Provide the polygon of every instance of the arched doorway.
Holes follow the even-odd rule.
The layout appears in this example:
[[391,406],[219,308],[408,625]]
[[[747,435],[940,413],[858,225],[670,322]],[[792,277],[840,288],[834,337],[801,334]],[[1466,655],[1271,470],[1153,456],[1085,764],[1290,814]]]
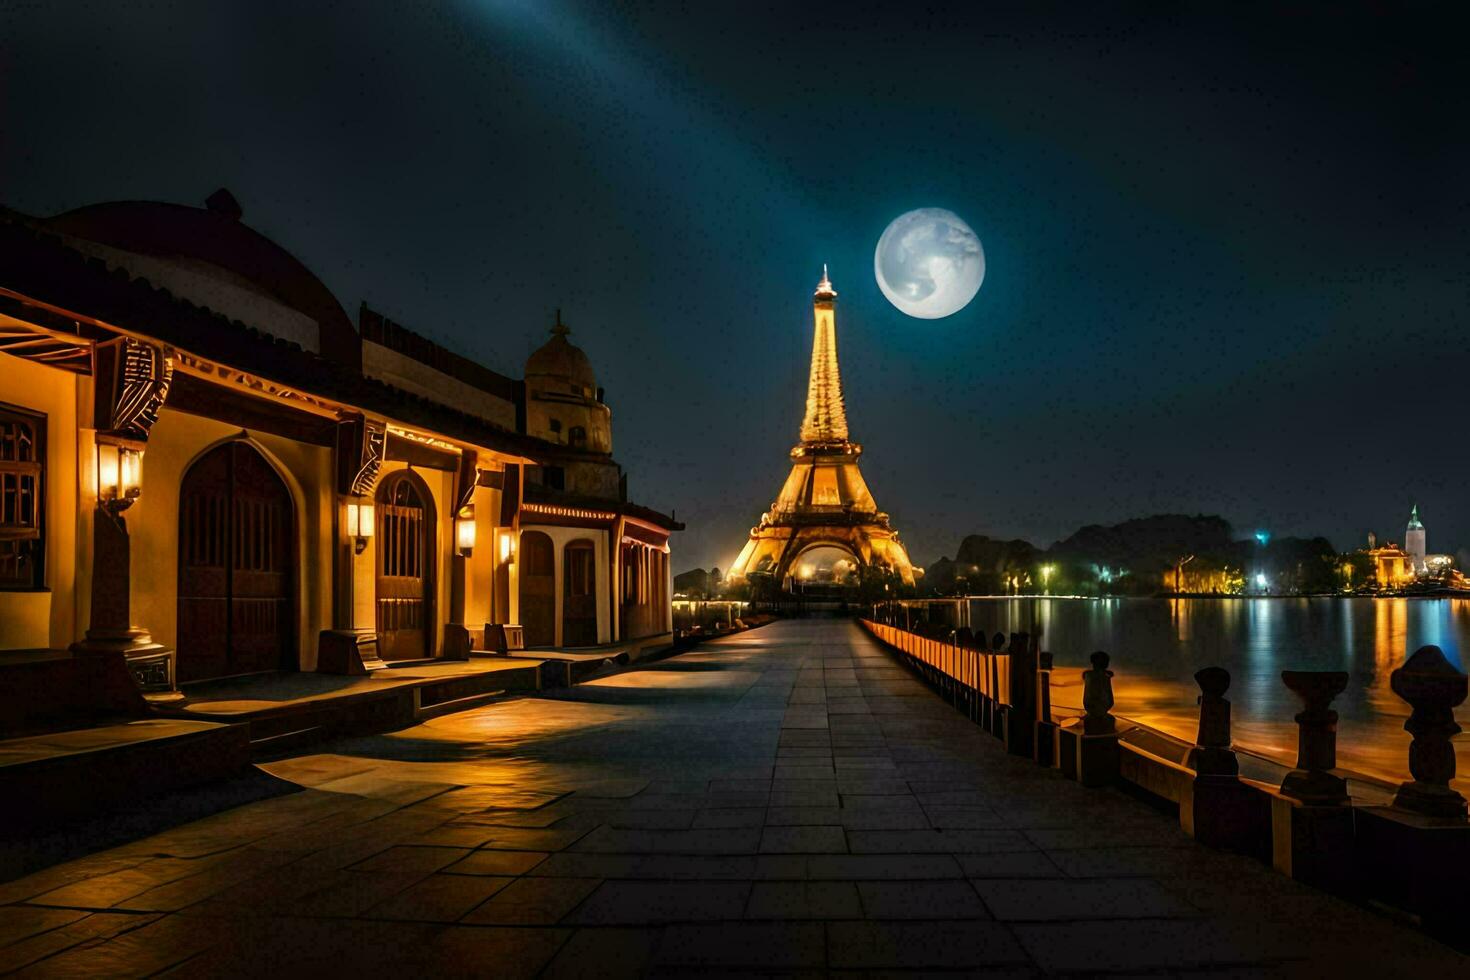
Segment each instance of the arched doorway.
[[526,531],[521,534],[520,555],[521,565],[519,581],[520,599],[519,608],[526,646],[551,646],[555,644],[555,586],[554,547],[548,535],[537,531]]
[[294,566],[294,508],[288,487],[267,460],[248,443],[234,440],[206,452],[187,469],[181,485],[180,508],[177,666],[179,682],[256,672],[295,668]]
[[568,543],[564,549],[563,628],[563,645],[568,647],[591,646],[597,644],[597,606],[594,545],[590,540],[578,539]]
[[862,561],[844,544],[832,542],[817,542],[805,547],[792,559],[789,570],[791,590],[797,594],[833,597],[857,588],[861,580]]
[[436,536],[435,511],[431,494],[421,478],[409,469],[389,474],[382,479],[376,494],[376,625],[380,656],[386,660],[420,659],[431,656],[434,636],[434,607]]

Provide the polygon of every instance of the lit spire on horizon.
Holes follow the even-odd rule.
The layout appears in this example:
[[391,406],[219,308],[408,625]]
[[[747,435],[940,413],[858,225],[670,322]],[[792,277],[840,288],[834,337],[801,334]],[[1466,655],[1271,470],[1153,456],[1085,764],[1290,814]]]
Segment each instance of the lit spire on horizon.
[[814,294],[814,336],[805,415],[801,429],[801,441],[806,444],[844,443],[848,441],[848,430],[842,396],[836,344],[834,303],[836,296],[824,264],[822,277]]

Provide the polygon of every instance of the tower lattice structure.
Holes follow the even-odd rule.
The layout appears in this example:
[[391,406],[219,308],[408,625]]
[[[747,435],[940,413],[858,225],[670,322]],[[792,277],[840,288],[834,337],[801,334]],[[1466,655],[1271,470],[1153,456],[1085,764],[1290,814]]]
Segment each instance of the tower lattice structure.
[[914,584],[914,569],[896,531],[890,525],[888,515],[879,510],[857,464],[863,448],[850,440],[841,384],[835,323],[836,296],[825,267],[813,297],[814,329],[807,398],[798,444],[791,451],[792,469],[775,501],[750,533],[750,537],[726,578],[737,583],[756,573],[768,574],[786,587],[801,555],[816,547],[835,547],[848,552],[861,567],[886,567],[907,584]]

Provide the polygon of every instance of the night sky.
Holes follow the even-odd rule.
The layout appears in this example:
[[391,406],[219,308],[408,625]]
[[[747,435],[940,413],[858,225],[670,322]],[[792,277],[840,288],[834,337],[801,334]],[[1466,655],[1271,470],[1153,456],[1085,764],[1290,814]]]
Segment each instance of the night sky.
[[[512,376],[561,308],[613,407],[614,447],[638,502],[678,513],[674,568],[729,564],[785,477],[804,402],[813,287],[826,261],[839,294],[838,333],[848,413],[870,485],[921,565],[948,553],[969,532],[1050,542],[1082,525],[1162,512],[1222,513],[1241,533],[1322,534],[1346,549],[1370,530],[1397,541],[1416,501],[1433,551],[1470,548],[1470,290],[1470,144],[1462,28],[1446,7],[1179,11],[1166,4],[919,10],[908,4],[613,6],[546,2],[252,3],[4,4],[0,24],[0,204],[44,215],[100,200],[144,198],[194,204],[228,185],[251,223],[313,267],[354,317],[360,300]],[[893,216],[919,206],[948,207],[972,224],[986,247],[987,279],[973,304],[947,320],[911,320],[884,301],[873,279],[873,245]]]

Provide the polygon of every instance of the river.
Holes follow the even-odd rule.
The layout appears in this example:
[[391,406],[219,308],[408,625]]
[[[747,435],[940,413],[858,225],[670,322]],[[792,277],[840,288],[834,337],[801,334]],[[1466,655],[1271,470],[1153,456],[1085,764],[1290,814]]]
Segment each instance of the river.
[[[970,627],[987,633],[1031,630],[1040,622],[1043,648],[1054,654],[1053,702],[1060,707],[1081,708],[1080,670],[1093,650],[1106,650],[1113,658],[1116,713],[1192,741],[1198,720],[1194,671],[1214,664],[1230,671],[1234,739],[1237,746],[1291,766],[1295,761],[1297,700],[1279,679],[1282,669],[1343,670],[1351,675],[1346,691],[1336,699],[1339,767],[1398,781],[1407,778],[1409,735],[1402,729],[1410,708],[1389,690],[1390,673],[1423,644],[1435,644],[1461,672],[1470,653],[1470,599],[1275,598],[1096,599],[1090,598],[968,598]],[[1470,796],[1470,732],[1457,736],[1457,788]],[[1457,721],[1470,730],[1470,704],[1457,708]]]

